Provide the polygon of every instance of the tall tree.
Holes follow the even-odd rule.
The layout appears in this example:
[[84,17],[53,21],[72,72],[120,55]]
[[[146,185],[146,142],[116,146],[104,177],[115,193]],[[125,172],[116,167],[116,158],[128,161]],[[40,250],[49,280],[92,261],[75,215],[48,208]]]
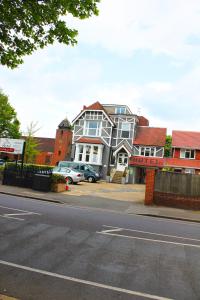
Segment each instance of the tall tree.
[[1,64],[6,65],[11,68],[14,68],[23,62],[22,56],[29,55],[38,48],[42,48],[49,44],[53,44],[56,41],[69,45],[75,45],[77,42],[76,37],[79,32],[66,26],[66,22],[60,17],[70,14],[75,17],[81,19],[89,18],[92,15],[98,15],[97,3],[101,0],[28,0],[30,1],[18,0],[13,1],[7,0],[0,0],[0,60]]
[[5,137],[12,138],[18,138],[20,137],[20,133],[19,129],[20,127],[20,123],[18,119],[17,120],[17,115],[14,108],[10,105],[9,101],[8,96],[3,93],[4,92],[0,90],[0,136],[1,138]]
[[166,141],[164,149],[164,155],[165,157],[169,157],[171,154],[171,150],[172,140],[172,136],[171,135],[167,135],[166,137]]
[[38,149],[39,145],[40,145],[35,137],[35,135],[39,130],[37,122],[31,122],[29,126],[27,127],[27,131],[25,139],[26,140],[25,155],[25,160],[24,158],[25,163],[34,163],[36,155],[37,155],[41,152]]

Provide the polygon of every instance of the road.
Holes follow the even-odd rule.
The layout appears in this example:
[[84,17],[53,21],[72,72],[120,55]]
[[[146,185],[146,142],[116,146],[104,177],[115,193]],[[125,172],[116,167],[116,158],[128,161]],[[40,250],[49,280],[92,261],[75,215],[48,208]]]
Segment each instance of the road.
[[65,300],[109,300],[114,299],[127,300],[131,299],[142,300],[154,299],[159,300],[175,299],[200,300],[200,224],[195,223],[108,212],[103,210],[83,208],[57,204],[4,195],[0,195],[0,294],[11,296],[23,300]]

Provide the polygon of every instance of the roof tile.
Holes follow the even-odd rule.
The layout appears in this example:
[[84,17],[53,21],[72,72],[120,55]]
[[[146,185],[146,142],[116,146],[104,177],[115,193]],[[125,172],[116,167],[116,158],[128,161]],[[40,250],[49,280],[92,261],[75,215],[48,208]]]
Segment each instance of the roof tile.
[[148,126],[142,127],[144,126],[140,126],[137,128],[137,132],[135,140],[133,142],[134,145],[138,145],[157,146],[164,146],[166,142],[166,135],[167,129],[165,128],[147,127]]
[[184,131],[172,131],[172,147],[183,148],[200,149],[200,132]]
[[81,143],[94,144],[103,144],[102,140],[97,138],[90,138],[82,137],[80,138],[75,142]]

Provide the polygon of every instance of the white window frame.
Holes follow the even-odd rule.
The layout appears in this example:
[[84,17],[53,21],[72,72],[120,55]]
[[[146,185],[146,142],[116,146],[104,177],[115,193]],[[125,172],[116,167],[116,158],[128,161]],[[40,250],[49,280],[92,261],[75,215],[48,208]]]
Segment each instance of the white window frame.
[[[84,135],[86,136],[97,137],[101,136],[102,123],[100,119],[99,121],[97,120],[85,120],[84,125]],[[89,123],[91,122],[95,123],[95,121],[98,125],[97,128],[89,128]],[[94,135],[89,134],[89,130],[96,130],[96,134]]]
[[[121,138],[125,139],[129,139],[130,138],[131,124],[132,123],[126,122],[122,122],[121,125]],[[122,134],[123,131],[126,132],[128,132],[129,136],[128,134],[128,137],[123,137]],[[129,126],[129,130],[123,130],[123,126],[124,125],[128,125]]]
[[[77,143],[76,146],[75,157],[74,162],[81,163],[83,163],[95,165],[102,165],[103,146],[102,144],[93,144]],[[83,150],[82,159],[80,162],[79,158],[79,154],[80,154],[78,150],[79,148],[79,146],[83,146]],[[86,150],[88,146],[91,147],[90,150],[89,161],[86,161]],[[98,147],[98,154],[95,160],[94,159],[94,147]]]
[[186,168],[184,172],[186,174],[195,174],[195,169],[190,168]]
[[[180,158],[185,159],[191,159],[191,160],[194,159],[195,159],[196,155],[196,150],[192,149],[180,149]],[[190,157],[188,157],[190,158],[186,157],[186,152],[190,152]],[[191,151],[194,151],[194,156],[192,159],[191,154]]]
[[116,107],[115,109],[115,113],[118,114],[126,114],[126,107],[120,106],[122,107]]

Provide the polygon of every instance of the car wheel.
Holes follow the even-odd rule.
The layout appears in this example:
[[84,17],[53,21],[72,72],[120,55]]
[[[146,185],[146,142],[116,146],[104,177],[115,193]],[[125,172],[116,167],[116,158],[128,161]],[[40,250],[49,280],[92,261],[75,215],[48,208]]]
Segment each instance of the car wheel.
[[73,179],[71,177],[67,177],[66,180],[68,180],[68,184],[73,184]]
[[94,177],[90,176],[86,179],[88,179],[88,182],[92,183],[96,181],[95,180]]

